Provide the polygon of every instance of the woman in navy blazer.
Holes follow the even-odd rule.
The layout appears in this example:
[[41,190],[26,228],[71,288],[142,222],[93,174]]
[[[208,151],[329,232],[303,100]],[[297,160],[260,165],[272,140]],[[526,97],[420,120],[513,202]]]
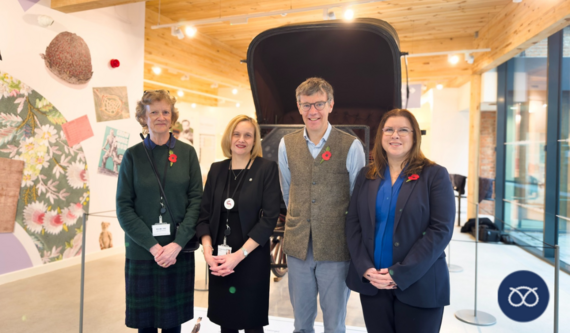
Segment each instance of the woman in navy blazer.
[[450,304],[449,272],[446,264],[444,251],[452,236],[455,212],[454,194],[447,170],[427,159],[421,151],[421,131],[417,121],[410,111],[402,109],[396,109],[386,113],[380,123],[373,152],[374,161],[362,169],[356,180],[346,220],[346,233],[351,261],[346,283],[349,288],[359,293],[368,332],[420,332],[424,333],[439,332],[443,313],[443,307]]

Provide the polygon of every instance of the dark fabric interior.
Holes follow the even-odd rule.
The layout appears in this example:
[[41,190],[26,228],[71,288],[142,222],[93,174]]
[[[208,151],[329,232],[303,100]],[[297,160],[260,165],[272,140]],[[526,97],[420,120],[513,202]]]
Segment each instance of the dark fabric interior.
[[367,125],[371,127],[371,141],[374,137],[381,117],[387,111],[400,106],[394,95],[400,93],[400,73],[399,59],[395,59],[391,44],[382,36],[368,30],[336,29],[295,31],[269,36],[258,43],[248,62],[252,61],[256,90],[255,95],[258,120],[261,124],[303,124],[296,105],[295,90],[300,83],[310,77],[322,77],[333,86],[335,104],[329,119],[331,124],[344,124]]

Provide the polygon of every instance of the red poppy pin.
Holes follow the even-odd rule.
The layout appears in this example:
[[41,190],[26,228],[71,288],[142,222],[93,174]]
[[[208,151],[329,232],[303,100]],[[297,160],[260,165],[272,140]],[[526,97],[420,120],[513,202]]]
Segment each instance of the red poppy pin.
[[325,151],[322,155],[322,159],[320,163],[324,162],[322,161],[326,161],[330,160],[330,159],[332,155],[330,151],[330,147],[326,147],[326,149]]
[[413,174],[409,176],[406,182],[408,182],[416,180],[420,178],[418,174]]
[[177,160],[177,155],[174,154],[172,150],[169,151],[169,156],[168,158],[171,163],[170,164],[171,167]]

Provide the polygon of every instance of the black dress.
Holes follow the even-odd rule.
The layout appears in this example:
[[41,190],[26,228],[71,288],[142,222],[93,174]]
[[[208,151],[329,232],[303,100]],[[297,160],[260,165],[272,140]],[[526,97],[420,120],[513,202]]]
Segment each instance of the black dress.
[[[252,252],[234,268],[234,273],[224,277],[220,277],[210,274],[208,318],[213,322],[225,328],[234,329],[252,329],[268,325],[269,290],[270,284],[270,262],[269,241],[262,247],[258,247]],[[246,172],[242,181],[233,197],[235,205],[229,212],[229,225],[232,233],[227,237],[226,243],[232,248],[232,252],[238,252],[247,240],[242,235],[242,228],[238,211],[241,186],[248,176]],[[223,204],[215,244],[223,244],[226,225],[227,210]],[[236,179],[230,175],[230,193],[232,193],[238,184],[240,177]],[[226,198],[227,184],[222,198]],[[242,170],[233,170],[236,175]],[[217,245],[214,250],[214,254],[217,255]]]

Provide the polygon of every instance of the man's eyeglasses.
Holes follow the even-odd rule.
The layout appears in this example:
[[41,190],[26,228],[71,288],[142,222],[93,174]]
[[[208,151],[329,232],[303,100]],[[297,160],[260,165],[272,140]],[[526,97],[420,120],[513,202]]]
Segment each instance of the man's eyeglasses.
[[387,127],[389,128],[383,128],[382,130],[385,136],[391,136],[395,133],[393,132],[397,132],[400,137],[405,137],[409,136],[412,131],[413,133],[413,131],[407,128],[401,128],[397,130],[396,130],[393,128]]
[[322,111],[325,107],[327,102],[325,101],[318,101],[320,102],[310,103],[304,103],[300,104],[300,107],[301,111],[306,112],[310,111],[311,107],[314,106],[317,111]]

